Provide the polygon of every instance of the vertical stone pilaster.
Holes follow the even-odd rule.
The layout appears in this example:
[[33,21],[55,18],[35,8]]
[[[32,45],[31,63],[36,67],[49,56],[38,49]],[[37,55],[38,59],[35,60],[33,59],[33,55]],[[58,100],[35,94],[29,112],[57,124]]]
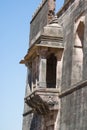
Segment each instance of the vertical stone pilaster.
[[45,51],[44,47],[41,51],[39,48],[39,87],[46,87],[46,62],[47,62],[46,58],[46,54],[47,48]]
[[63,50],[61,50],[57,53],[59,54],[56,54],[57,61],[57,65],[56,69],[57,67],[56,72],[56,88],[59,88],[59,91],[61,91],[61,84],[62,70],[62,60]]
[[46,87],[46,59],[42,57],[40,57],[40,61],[39,72],[39,87]]

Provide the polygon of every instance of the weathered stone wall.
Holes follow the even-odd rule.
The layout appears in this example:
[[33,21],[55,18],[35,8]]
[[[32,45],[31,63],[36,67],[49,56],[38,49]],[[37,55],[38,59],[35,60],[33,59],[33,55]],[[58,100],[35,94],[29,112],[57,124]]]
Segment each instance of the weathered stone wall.
[[41,29],[51,21],[55,14],[55,0],[42,0],[42,2],[40,6],[36,11],[30,23],[30,43],[31,45],[31,40],[37,35],[40,30],[41,32]]
[[[23,122],[22,127],[23,125],[22,130],[30,130],[30,126],[32,118],[32,114],[27,114],[27,111],[28,113],[31,109],[24,101],[24,105],[23,118]],[[26,86],[25,93],[25,97],[29,95],[31,91],[31,88],[29,83],[30,77],[29,78],[30,74],[29,76],[29,70],[27,68],[27,73]]]
[[[87,66],[86,68],[87,60],[87,39],[86,41],[87,33],[87,27],[86,29],[87,23],[87,17],[86,13],[87,7],[87,1],[81,0],[75,0],[69,7],[61,16],[58,20],[62,24],[64,32],[64,42],[65,48],[64,53],[62,75],[61,92],[67,91],[67,89],[69,89],[73,86],[70,84],[75,84],[79,82],[81,79],[81,72],[82,74],[82,80],[85,79],[87,79]],[[87,128],[87,116],[86,118],[87,112],[87,101],[86,103],[87,97],[87,86],[85,86],[85,87],[78,90],[76,90],[70,94],[66,95],[60,99],[61,104],[60,115],[60,129],[58,130],[86,130]],[[79,73],[75,72],[78,70],[75,71],[76,67],[73,71],[73,69],[74,66],[78,67],[78,63],[74,62],[74,56],[76,56],[73,50],[75,43],[75,34],[74,30],[75,28],[75,24],[76,20],[77,20],[82,17],[80,16],[84,16],[85,18],[85,30],[84,34],[83,51],[83,58],[84,56],[83,63],[83,72],[79,71]],[[77,79],[75,80],[72,74],[72,70]]]
[[73,93],[70,94],[61,98],[61,111],[60,118],[61,116],[60,125],[60,129],[58,130],[87,130],[87,85],[86,87],[73,92]]
[[47,22],[48,18],[47,20],[48,12],[48,2],[46,1],[44,5],[44,7],[43,5],[41,9],[40,9],[36,15],[36,17],[35,15],[30,24],[30,41],[34,38],[39,31],[47,24]]
[[42,121],[43,117],[42,116],[37,114],[33,114],[33,115],[30,126],[30,130],[44,130],[42,128],[42,124],[43,122]]
[[[81,16],[85,9],[84,7],[85,3],[84,1],[74,1],[61,16],[61,18],[60,16],[58,20],[59,22],[63,26],[64,34],[64,43],[65,47],[64,54],[63,62],[62,79],[62,87],[61,89],[62,91],[68,89],[66,88],[70,88],[71,84],[79,82],[78,80],[76,81],[72,80],[75,78],[72,78],[72,71],[73,67],[75,64],[75,62],[73,62],[74,54],[73,50],[75,41],[75,34],[74,30],[75,26],[75,21]],[[79,77],[81,72],[79,74],[74,72],[77,77]],[[78,63],[76,65],[78,68]]]
[[73,13],[71,11],[71,7],[73,11],[74,9],[74,4],[72,4],[70,9],[70,6],[62,15],[59,19],[59,22],[62,24],[64,33],[64,45],[65,47],[63,61],[63,68],[62,73],[63,71],[62,76],[62,86],[61,91],[64,90],[66,90],[71,83],[71,78],[72,64],[72,55],[73,41],[73,35],[74,25],[74,21],[72,17]]
[[23,125],[22,130],[30,130],[32,118],[32,115],[28,115],[23,117],[23,122],[22,127]]

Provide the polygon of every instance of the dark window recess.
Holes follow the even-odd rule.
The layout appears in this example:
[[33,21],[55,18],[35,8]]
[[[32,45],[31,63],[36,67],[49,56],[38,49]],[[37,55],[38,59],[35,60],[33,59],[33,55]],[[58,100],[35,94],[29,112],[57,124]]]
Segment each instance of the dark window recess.
[[81,42],[81,46],[83,47],[84,37],[84,23],[80,21],[80,22],[76,31]]
[[46,80],[47,88],[55,88],[56,86],[56,70],[57,60],[55,56],[53,55],[55,54],[51,54],[47,59],[47,67],[46,76]]

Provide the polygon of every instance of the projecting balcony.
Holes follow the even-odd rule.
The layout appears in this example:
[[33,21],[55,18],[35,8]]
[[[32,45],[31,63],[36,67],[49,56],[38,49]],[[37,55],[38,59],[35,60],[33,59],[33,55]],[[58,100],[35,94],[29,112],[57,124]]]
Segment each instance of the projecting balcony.
[[59,95],[58,89],[54,88],[55,89],[51,88],[46,88],[42,89],[38,89],[32,92],[29,96],[25,97],[25,102],[28,106],[32,108],[33,109],[29,112],[32,113],[37,113],[42,115],[46,115],[47,114],[51,111],[54,110],[58,110],[58,93]]

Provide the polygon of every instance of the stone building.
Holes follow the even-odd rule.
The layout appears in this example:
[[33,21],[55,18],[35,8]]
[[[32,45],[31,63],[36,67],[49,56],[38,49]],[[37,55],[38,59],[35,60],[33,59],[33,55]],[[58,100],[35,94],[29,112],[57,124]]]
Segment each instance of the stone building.
[[30,35],[29,48],[27,53],[23,60],[20,61],[21,64],[25,64],[27,68],[27,80],[25,96],[24,101],[25,101],[24,105],[23,124],[23,130],[87,130],[87,0],[65,0],[62,8],[55,14],[55,0],[43,0],[41,4],[36,11],[31,20],[30,25]]

